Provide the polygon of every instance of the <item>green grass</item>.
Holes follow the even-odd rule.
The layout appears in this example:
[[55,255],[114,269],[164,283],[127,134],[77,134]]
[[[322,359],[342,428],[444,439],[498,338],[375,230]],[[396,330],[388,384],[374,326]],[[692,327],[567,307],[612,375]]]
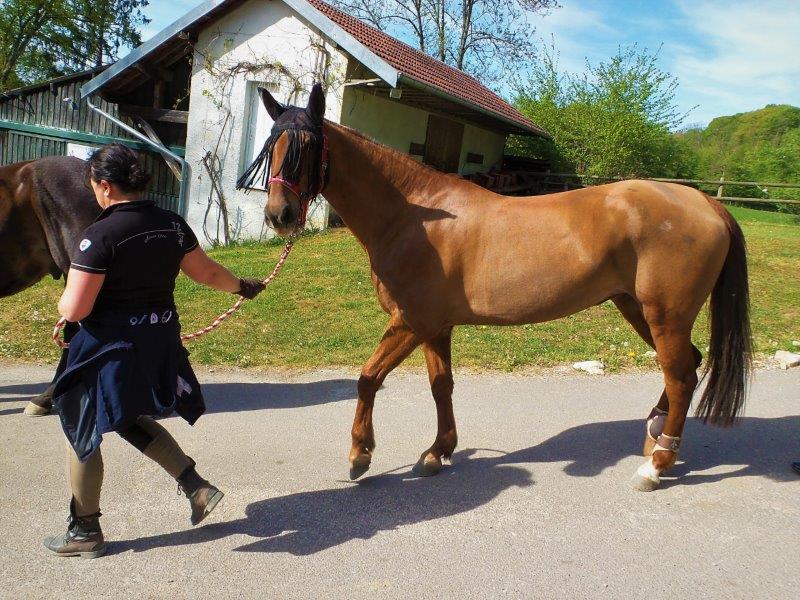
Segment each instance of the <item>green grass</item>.
[[727,206],[728,209],[740,223],[754,223],[796,225],[800,225],[800,215],[790,214],[772,211],[754,209],[736,206]]
[[[217,332],[189,345],[195,363],[252,367],[308,368],[327,366],[360,366],[370,355],[382,333],[387,318],[375,300],[365,252],[347,231],[337,231],[300,240],[279,279],[262,295],[229,320]],[[513,327],[462,327],[455,329],[454,356],[455,366],[502,370],[551,366],[599,357],[613,369],[655,368],[655,361],[643,355],[649,348],[637,337],[612,305],[608,303],[551,323]],[[734,208],[749,242],[754,334],[758,353],[771,354],[777,349],[792,349],[791,341],[800,339],[800,228],[756,210]],[[11,298],[0,300],[0,359],[41,362],[56,360],[57,350],[49,339],[61,283],[49,280]],[[233,296],[211,291],[180,277],[176,297],[186,332],[204,326],[233,303]],[[271,270],[282,248],[275,245],[247,245],[212,251],[214,257],[242,276],[263,276]],[[697,346],[704,349],[709,342],[705,312],[694,329]],[[416,366],[424,364],[419,351],[408,361]]]

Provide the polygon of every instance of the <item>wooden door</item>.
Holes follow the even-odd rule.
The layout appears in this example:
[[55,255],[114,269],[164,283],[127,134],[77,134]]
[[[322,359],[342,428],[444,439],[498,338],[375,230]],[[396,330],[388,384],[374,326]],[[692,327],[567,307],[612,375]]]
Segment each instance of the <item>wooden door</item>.
[[455,173],[459,170],[464,128],[464,124],[436,115],[430,115],[428,120],[427,137],[425,146],[424,163],[446,173]]

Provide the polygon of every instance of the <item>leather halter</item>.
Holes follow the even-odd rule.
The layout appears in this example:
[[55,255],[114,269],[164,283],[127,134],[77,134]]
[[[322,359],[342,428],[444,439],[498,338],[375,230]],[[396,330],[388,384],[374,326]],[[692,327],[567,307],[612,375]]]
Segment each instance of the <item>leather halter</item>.
[[[320,158],[320,180],[319,189],[315,191],[308,190],[302,191],[298,182],[289,180],[279,175],[273,176],[268,179],[267,192],[273,183],[281,185],[297,196],[300,201],[301,209],[298,219],[298,227],[304,227],[310,202],[316,199],[320,193],[322,193],[327,186],[328,178],[329,154],[328,137],[322,132],[323,146]],[[314,135],[321,135],[304,127],[290,127],[285,130],[293,129],[297,131],[308,131]]]

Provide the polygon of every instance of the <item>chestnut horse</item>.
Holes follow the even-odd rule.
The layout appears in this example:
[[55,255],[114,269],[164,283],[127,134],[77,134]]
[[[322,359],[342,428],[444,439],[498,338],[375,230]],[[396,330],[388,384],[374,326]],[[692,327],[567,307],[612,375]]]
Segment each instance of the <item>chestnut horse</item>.
[[[51,157],[0,167],[0,298],[13,295],[33,285],[48,274],[57,279],[69,271],[70,255],[84,229],[99,215],[100,209],[88,184],[85,161],[70,157]],[[46,391],[40,398],[42,405],[48,405],[49,399]]]
[[691,341],[692,325],[710,294],[711,348],[705,368],[709,380],[696,411],[704,420],[723,425],[733,424],[743,405],[750,368],[751,345],[745,240],[737,223],[722,205],[695,189],[672,184],[635,180],[530,198],[501,196],[454,176],[435,171],[348,128],[324,120],[325,98],[321,86],[313,87],[307,108],[283,107],[264,89],[261,97],[275,124],[262,154],[238,184],[247,187],[257,176],[271,174],[265,216],[278,232],[286,234],[303,223],[307,202],[321,191],[367,251],[379,302],[390,317],[384,336],[361,372],[349,460],[353,480],[368,470],[375,445],[372,418],[375,396],[386,376],[416,348],[422,345],[438,416],[438,430],[434,443],[422,453],[416,468],[426,475],[437,473],[453,453],[458,439],[452,404],[451,338],[454,325],[515,325],[559,319],[610,299],[643,340],[656,350],[666,387],[646,423],[645,454],[649,457],[634,476],[634,488],[652,491],[660,484],[660,475],[675,464],[686,417],[698,380],[701,355]]

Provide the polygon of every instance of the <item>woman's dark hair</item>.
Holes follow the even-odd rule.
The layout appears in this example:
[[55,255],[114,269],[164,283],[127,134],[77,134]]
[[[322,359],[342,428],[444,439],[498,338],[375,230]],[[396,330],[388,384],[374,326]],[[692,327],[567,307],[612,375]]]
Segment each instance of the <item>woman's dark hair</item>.
[[98,182],[103,180],[116,185],[125,193],[144,192],[152,176],[141,165],[139,155],[131,149],[121,144],[115,143],[104,146],[92,154],[88,161],[90,174],[93,181]]

